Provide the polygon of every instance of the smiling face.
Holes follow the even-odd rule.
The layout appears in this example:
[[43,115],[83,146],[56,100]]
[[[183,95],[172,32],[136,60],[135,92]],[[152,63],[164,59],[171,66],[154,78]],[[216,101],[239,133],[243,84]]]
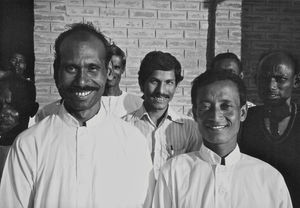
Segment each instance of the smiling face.
[[111,71],[111,77],[110,75],[107,81],[107,85],[110,86],[115,86],[119,85],[120,81],[121,81],[121,77],[125,69],[124,68],[121,57],[116,55],[113,55],[109,63],[109,67]]
[[193,106],[193,111],[195,119],[199,126],[199,130],[203,136],[204,140],[204,143],[208,143],[216,145],[227,145],[231,146],[236,144],[237,136],[240,126],[240,122],[245,120],[247,110],[245,105],[241,107],[240,104],[239,92],[237,87],[235,83],[229,80],[224,80],[222,81],[216,81],[212,83],[205,86],[201,87],[197,90],[197,95],[196,106]]
[[63,41],[60,47],[60,55],[61,53],[60,61],[56,83],[60,94],[64,100],[65,107],[72,115],[82,112],[86,112],[82,119],[85,121],[96,114],[99,109],[100,105],[99,101],[103,93],[107,77],[108,72],[105,65],[106,50],[102,42],[92,35],[85,32],[75,34],[71,35]]
[[291,97],[293,88],[295,84],[295,73],[291,63],[287,60],[282,59],[282,57],[277,55],[272,55],[265,58],[259,65],[257,77],[258,89],[259,95],[265,104],[270,105],[275,105],[284,103]]
[[168,71],[158,70],[154,70],[152,74],[148,78],[145,82],[143,87],[141,88],[144,94],[144,104],[147,110],[147,111],[151,111],[166,110],[168,107],[169,102],[171,101],[175,93],[176,89],[175,73],[174,70]]

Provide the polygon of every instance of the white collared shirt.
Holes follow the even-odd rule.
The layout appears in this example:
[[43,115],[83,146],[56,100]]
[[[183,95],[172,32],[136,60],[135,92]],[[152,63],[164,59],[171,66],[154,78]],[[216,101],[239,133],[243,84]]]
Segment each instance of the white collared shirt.
[[155,177],[157,178],[160,169],[168,159],[179,154],[195,151],[200,149],[201,143],[202,141],[196,122],[190,118],[186,116],[178,114],[170,107],[169,107],[165,118],[161,122],[158,127],[153,123],[149,115],[145,109],[143,104],[139,109],[124,117],[124,119],[132,124],[140,130],[147,139],[149,149],[151,152],[153,163]]
[[86,126],[80,126],[77,120],[68,113],[62,105],[58,114],[49,116],[36,125],[21,133],[16,140],[9,153],[7,162],[4,169],[2,181],[0,187],[0,207],[7,208],[23,207],[52,208],[103,207],[108,208],[141,207],[145,199],[148,186],[149,174],[152,168],[151,160],[145,138],[138,130],[120,119],[107,116],[102,107],[96,116],[86,122]]
[[155,190],[153,202],[153,208],[192,208],[196,207],[207,208],[291,208],[292,205],[289,193],[283,178],[279,172],[267,163],[257,159],[241,153],[238,146],[225,159],[225,165],[221,165],[221,157],[203,145],[199,151],[187,154],[180,155],[168,161],[161,171]]

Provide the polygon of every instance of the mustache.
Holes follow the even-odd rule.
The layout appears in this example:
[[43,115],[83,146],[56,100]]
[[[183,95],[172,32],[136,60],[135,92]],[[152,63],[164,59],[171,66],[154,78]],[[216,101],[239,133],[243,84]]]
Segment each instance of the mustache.
[[150,97],[157,97],[170,98],[170,96],[166,94],[162,94],[159,93],[155,94],[154,94]]
[[70,87],[66,89],[67,91],[72,93],[80,91],[96,91],[100,89],[100,87],[86,86],[82,87],[72,86],[74,87]]

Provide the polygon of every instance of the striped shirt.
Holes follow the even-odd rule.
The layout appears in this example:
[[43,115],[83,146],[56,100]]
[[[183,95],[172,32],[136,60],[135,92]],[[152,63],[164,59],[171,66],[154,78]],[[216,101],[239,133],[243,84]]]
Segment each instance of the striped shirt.
[[202,140],[196,123],[190,118],[186,116],[178,114],[170,107],[169,107],[165,117],[161,122],[158,127],[153,123],[149,115],[145,109],[143,105],[139,109],[123,117],[123,119],[129,122],[138,128],[143,133],[147,140],[153,163],[155,177],[157,178],[160,169],[167,160],[172,157],[179,154],[195,151],[199,150],[201,145]]

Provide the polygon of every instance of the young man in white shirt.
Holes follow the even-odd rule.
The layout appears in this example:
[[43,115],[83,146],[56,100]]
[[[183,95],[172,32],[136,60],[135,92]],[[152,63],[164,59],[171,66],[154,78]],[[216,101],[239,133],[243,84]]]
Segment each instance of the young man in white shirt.
[[247,114],[246,99],[246,89],[240,77],[230,72],[210,72],[208,71],[200,75],[193,81],[192,92],[191,91],[194,118],[197,122],[203,138],[203,144],[200,150],[196,152],[180,155],[168,161],[162,169],[156,186],[153,203],[153,208],[183,208],[187,207],[218,208],[250,208],[254,207],[259,208],[288,208],[292,207],[290,196],[284,180],[282,176],[278,171],[268,164],[250,156],[241,153],[237,144],[237,137],[241,122],[245,120]]

